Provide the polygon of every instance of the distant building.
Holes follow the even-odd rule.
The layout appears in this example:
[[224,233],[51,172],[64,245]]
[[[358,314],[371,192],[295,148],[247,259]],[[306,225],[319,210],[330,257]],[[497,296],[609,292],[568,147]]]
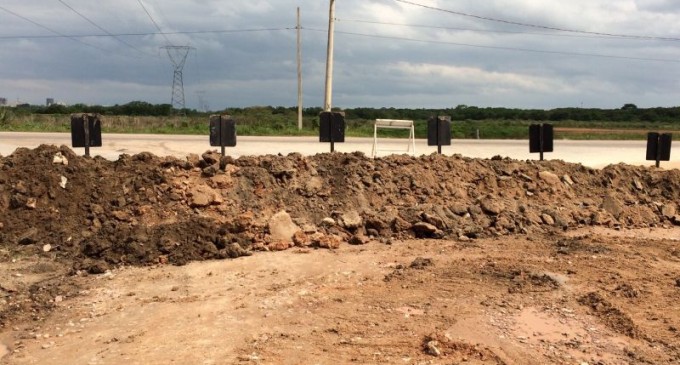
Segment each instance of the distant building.
[[54,104],[55,104],[55,102],[54,98],[46,98],[46,106],[48,107]]
[[7,99],[5,98],[0,97],[0,106],[6,106],[7,104]]

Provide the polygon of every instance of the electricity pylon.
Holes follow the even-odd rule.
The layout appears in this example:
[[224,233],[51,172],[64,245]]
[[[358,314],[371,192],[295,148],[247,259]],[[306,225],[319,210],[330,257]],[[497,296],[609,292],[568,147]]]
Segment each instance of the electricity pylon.
[[174,67],[174,72],[171,104],[173,108],[180,109],[185,109],[185,99],[183,81],[183,69],[186,63],[187,57],[190,51],[196,48],[187,46],[186,46],[165,46],[161,48],[166,50],[169,57]]

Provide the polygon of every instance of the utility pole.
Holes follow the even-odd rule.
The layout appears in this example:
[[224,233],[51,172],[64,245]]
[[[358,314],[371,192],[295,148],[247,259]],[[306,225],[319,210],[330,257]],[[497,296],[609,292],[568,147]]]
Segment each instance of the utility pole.
[[333,72],[334,37],[335,17],[335,0],[330,0],[329,20],[328,39],[327,58],[326,73],[325,96],[324,107],[324,111],[330,112],[332,107],[332,94]]
[[303,123],[302,113],[303,107],[302,72],[302,61],[301,38],[301,29],[300,10],[300,6],[297,9],[297,61],[298,83],[298,129],[302,131]]

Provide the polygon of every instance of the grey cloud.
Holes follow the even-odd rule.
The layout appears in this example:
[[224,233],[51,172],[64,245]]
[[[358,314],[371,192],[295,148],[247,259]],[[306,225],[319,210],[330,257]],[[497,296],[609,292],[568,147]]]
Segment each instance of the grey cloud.
[[[676,81],[680,72],[677,63],[536,53],[341,34],[347,32],[484,46],[680,60],[677,42],[625,40],[561,36],[479,32],[355,23],[348,20],[367,20],[462,28],[519,32],[556,33],[551,31],[473,19],[410,6],[390,0],[337,0],[335,104],[339,106],[451,107],[458,104],[545,108],[567,106],[616,107],[630,101],[642,106],[676,105],[680,97]],[[67,38],[45,39],[0,40],[3,52],[0,56],[0,96],[40,104],[46,96],[66,101],[110,104],[139,99],[154,102],[169,102],[173,69],[167,57],[159,48],[169,42],[161,35],[119,37],[145,54],[111,38],[85,38],[81,40],[105,50],[97,50]],[[292,106],[296,99],[295,30],[259,32],[167,35],[170,43],[195,46],[184,69],[185,92],[189,107],[198,107],[196,91],[204,90],[207,102],[214,108],[268,104]],[[302,8],[305,101],[309,107],[322,105],[326,48],[328,1],[261,0],[242,2],[208,0],[142,0],[152,15],[165,31],[272,28],[294,28],[296,6]],[[569,2],[526,0],[461,1],[457,2],[419,0],[443,8],[516,21],[592,31],[673,36],[680,33],[680,5],[664,0],[639,0],[629,3],[600,0],[576,0]],[[151,32],[156,30],[136,0],[66,0],[71,5],[112,33]],[[2,6],[65,34],[96,34],[101,32],[58,3],[51,3],[6,0]],[[424,73],[416,77],[388,66],[399,63],[475,70],[482,81]],[[45,35],[49,32],[0,10],[0,35]],[[521,89],[497,82],[491,75],[524,75],[526,79],[549,80],[550,85],[564,85],[568,90]]]

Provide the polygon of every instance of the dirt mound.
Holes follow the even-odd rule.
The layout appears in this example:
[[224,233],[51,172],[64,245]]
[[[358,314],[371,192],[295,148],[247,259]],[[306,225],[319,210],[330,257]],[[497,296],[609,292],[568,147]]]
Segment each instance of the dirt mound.
[[[362,245],[373,240],[420,237],[468,240],[502,235],[541,233],[587,225],[603,225],[613,227],[647,227],[680,224],[677,202],[680,195],[680,172],[619,165],[597,170],[558,161],[524,162],[507,159],[482,160],[434,155],[417,158],[397,156],[373,160],[360,153],[248,157],[234,159],[211,152],[179,159],[148,154],[122,155],[117,161],[79,157],[66,147],[42,146],[34,150],[20,149],[0,160],[0,246],[13,252],[54,256],[69,263],[75,271],[102,272],[113,266],[161,263],[183,264],[193,260],[231,258],[249,254],[252,250],[280,250],[295,246],[334,248],[344,241]],[[574,250],[567,245],[561,250]]]

